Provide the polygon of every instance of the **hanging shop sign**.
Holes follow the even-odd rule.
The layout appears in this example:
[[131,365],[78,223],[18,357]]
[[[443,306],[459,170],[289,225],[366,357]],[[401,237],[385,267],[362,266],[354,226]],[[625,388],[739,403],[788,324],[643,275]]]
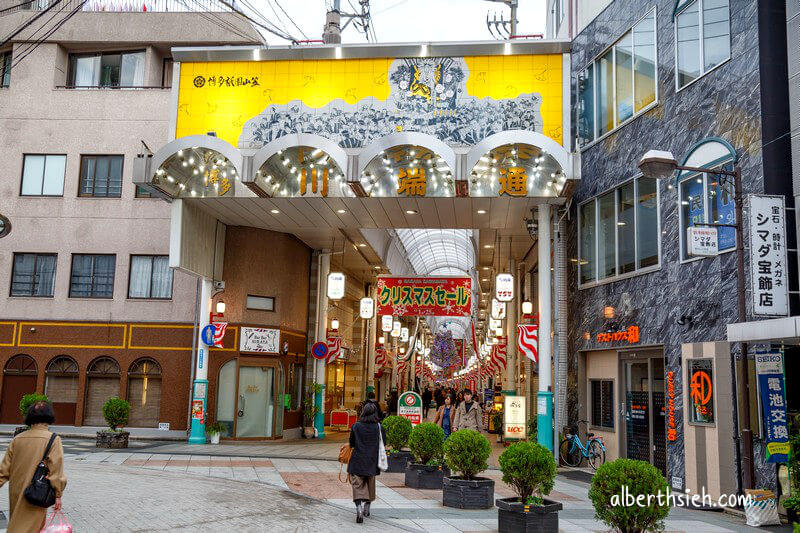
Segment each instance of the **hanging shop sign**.
[[622,330],[611,332],[602,332],[597,334],[597,342],[602,343],[618,342],[623,341],[631,344],[635,344],[639,342],[639,327],[635,325],[633,326],[629,326],[626,330]]
[[343,298],[345,294],[345,282],[346,278],[344,274],[340,272],[332,272],[328,274],[327,294],[328,298],[334,300],[339,300]]
[[408,342],[409,338],[409,331],[407,327],[402,327],[400,331],[400,338],[401,342]]
[[385,315],[381,317],[381,327],[382,331],[387,333],[392,331],[393,327],[393,317],[390,315]]
[[519,324],[517,340],[519,353],[523,354],[533,362],[538,364],[538,324]]
[[753,300],[753,311],[755,315],[776,316],[788,316],[788,277],[786,239],[785,204],[784,196],[750,195],[750,243],[751,277]]
[[395,338],[400,337],[401,333],[401,323],[398,321],[394,321],[392,327],[392,331],[391,329],[390,335]]
[[756,369],[762,413],[764,431],[766,460],[771,463],[787,463],[790,450],[788,433],[785,386],[785,378],[783,368],[783,357],[780,352],[756,353]]
[[397,277],[381,276],[378,280],[378,315],[408,316],[470,316],[472,300],[471,287],[471,278],[465,277]]
[[496,276],[495,285],[495,297],[501,302],[508,302],[514,299],[514,279],[512,275],[508,273],[501,273]]
[[268,353],[279,353],[280,341],[280,330],[276,329],[263,328],[241,327],[239,351],[243,352]]
[[491,304],[491,318],[499,320],[505,319],[507,310],[505,302],[500,302],[497,298],[493,298]]
[[716,227],[710,226],[689,226],[687,229],[687,253],[691,256],[699,256],[710,257],[718,255],[718,231]]
[[668,440],[673,442],[677,440],[677,430],[675,414],[675,376],[673,371],[669,371],[667,374],[667,436]]
[[412,426],[416,426],[422,422],[422,399],[418,393],[411,391],[406,391],[398,398],[398,415],[406,418],[411,422]]
[[690,410],[690,422],[702,424],[711,424],[715,422],[714,411],[713,386],[713,363],[712,359],[689,359],[689,388]]
[[374,299],[367,297],[360,299],[360,317],[363,319],[371,319],[374,315]]
[[505,395],[504,400],[503,422],[504,428],[504,439],[518,440],[526,438],[526,408],[524,396],[517,396]]

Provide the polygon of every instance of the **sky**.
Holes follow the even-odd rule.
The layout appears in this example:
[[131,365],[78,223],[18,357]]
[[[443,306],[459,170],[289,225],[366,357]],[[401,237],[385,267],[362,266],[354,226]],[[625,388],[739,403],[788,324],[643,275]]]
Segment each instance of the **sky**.
[[[490,18],[496,13],[499,20],[501,13],[508,21],[511,9],[501,3],[484,0],[371,0],[370,4],[374,28],[378,42],[457,41],[494,40],[486,26],[487,12]],[[252,5],[261,7],[261,12],[266,18],[298,39],[320,39],[327,9],[333,0],[250,0]],[[545,0],[519,0],[518,18],[519,22],[518,34],[544,33],[545,25]],[[352,23],[342,34],[342,42],[347,43],[367,43],[364,33],[357,32]],[[350,4],[358,8],[358,0],[341,0],[342,11],[354,11]],[[268,36],[268,43],[274,45],[288,44],[280,38]],[[289,18],[305,33],[306,37],[292,24]]]

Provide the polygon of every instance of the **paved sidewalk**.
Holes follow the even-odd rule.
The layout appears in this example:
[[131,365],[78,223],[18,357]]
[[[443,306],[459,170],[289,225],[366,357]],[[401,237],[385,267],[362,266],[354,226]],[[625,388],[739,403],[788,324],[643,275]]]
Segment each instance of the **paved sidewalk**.
[[[128,493],[143,514],[163,516],[168,530],[183,520],[196,520],[201,530],[207,513],[221,518],[207,522],[217,529],[231,525],[242,531],[267,524],[272,532],[291,525],[296,515],[283,513],[283,504],[292,510],[297,498],[306,497],[315,505],[304,505],[304,526],[317,530],[316,521],[322,520],[322,531],[356,527],[350,486],[338,480],[339,464],[330,460],[174,454],[95,452],[71,458],[67,464],[68,475],[78,487],[78,495],[68,492],[64,502],[73,517],[82,522],[84,513],[99,512],[100,503],[70,506],[76,497],[83,502],[84,477],[88,475],[92,483],[100,479],[110,487],[126,486],[126,496],[117,498],[112,512],[102,511],[103,515],[112,515],[119,510],[123,528],[137,515],[127,510]],[[464,532],[497,531],[497,509],[470,511],[442,507],[440,490],[417,490],[404,487],[403,474],[384,474],[379,475],[376,486],[378,498],[373,505],[373,520],[363,526],[363,531],[392,531],[388,524],[404,529],[435,532]],[[588,484],[571,478],[570,472],[558,476],[551,498],[563,503],[564,509],[560,514],[560,530],[566,532],[607,531],[606,527],[594,519],[594,512],[587,497]],[[727,514],[673,509],[667,522],[667,532],[722,533],[733,531],[761,531],[746,526],[736,517]],[[500,471],[487,471],[486,475],[496,481],[496,497],[512,496],[512,492],[501,480]],[[270,507],[275,515],[254,511],[256,494],[270,499],[277,509]],[[201,491],[196,500],[183,494],[183,487],[194,487]],[[90,518],[87,522],[75,531],[95,531]],[[159,494],[175,495],[175,501],[155,501]],[[145,522],[141,530],[150,530],[157,521]],[[248,484],[249,489],[240,489],[236,483]],[[203,511],[193,509],[199,504]],[[386,523],[375,524],[375,519]],[[198,483],[201,475],[205,480]]]

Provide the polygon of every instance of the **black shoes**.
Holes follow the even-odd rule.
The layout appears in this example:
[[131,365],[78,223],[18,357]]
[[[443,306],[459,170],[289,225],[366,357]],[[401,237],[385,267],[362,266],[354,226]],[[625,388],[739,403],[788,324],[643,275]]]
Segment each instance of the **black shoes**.
[[368,501],[364,503],[363,511],[363,515],[366,517],[369,517],[370,515],[370,503],[372,503]]
[[357,514],[357,516],[356,520],[358,524],[363,523],[364,519],[364,515],[363,511],[362,504],[363,503],[360,502],[356,503]]

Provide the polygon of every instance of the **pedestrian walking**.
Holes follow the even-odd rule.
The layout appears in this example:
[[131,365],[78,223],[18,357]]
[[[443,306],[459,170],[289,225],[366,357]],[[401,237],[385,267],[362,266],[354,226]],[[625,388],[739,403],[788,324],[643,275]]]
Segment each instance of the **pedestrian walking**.
[[454,424],[454,431],[465,429],[473,429],[477,431],[481,431],[482,421],[482,412],[481,408],[476,401],[473,401],[472,392],[468,389],[463,390],[463,400],[456,409]]
[[397,405],[399,397],[396,389],[391,391],[387,400],[388,405],[387,410],[390,415],[397,415]]
[[423,412],[423,419],[427,419],[432,399],[432,393],[427,385],[422,394]]
[[49,472],[48,479],[55,493],[54,510],[61,510],[61,497],[67,481],[63,469],[63,451],[60,437],[49,432],[49,425],[54,424],[54,413],[51,405],[46,402],[37,402],[29,408],[24,421],[30,428],[16,436],[11,442],[0,465],[0,486],[9,481],[9,496],[10,516],[7,532],[14,533],[39,532],[44,526],[47,508],[32,505],[24,496],[24,491],[31,483],[38,464],[43,460]]
[[444,397],[443,404],[439,407],[435,416],[434,423],[436,423],[444,430],[445,440],[449,437],[454,426],[455,407],[454,407],[451,394]]
[[375,482],[375,477],[381,473],[378,466],[379,444],[386,441],[386,434],[378,419],[378,412],[376,404],[367,402],[362,410],[360,419],[352,426],[349,438],[349,444],[353,450],[348,465],[347,471],[350,477],[357,514],[356,521],[362,523],[365,516],[370,517],[370,503],[376,499]]
[[358,413],[360,418],[360,416],[364,406],[369,403],[373,403],[377,408],[378,418],[381,422],[386,416],[383,412],[381,408],[379,403],[375,400],[375,393],[372,391],[367,392],[367,397],[361,405]]

